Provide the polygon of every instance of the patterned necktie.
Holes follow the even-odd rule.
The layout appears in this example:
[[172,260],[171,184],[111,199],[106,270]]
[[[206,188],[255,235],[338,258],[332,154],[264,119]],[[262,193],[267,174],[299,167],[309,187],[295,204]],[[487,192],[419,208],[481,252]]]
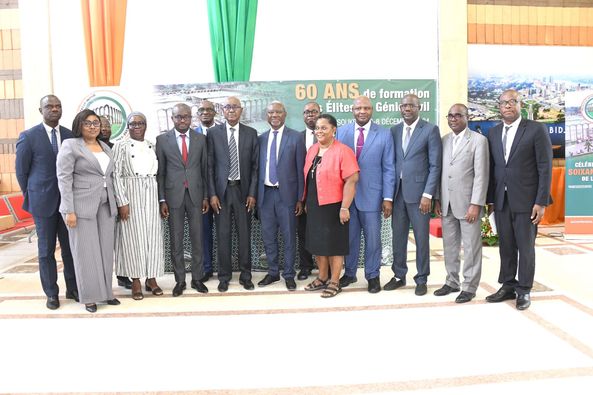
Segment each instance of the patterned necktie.
[[277,139],[278,131],[274,129],[273,133],[273,137],[270,148],[269,157],[269,179],[271,184],[275,185],[278,183],[277,172]]
[[512,126],[505,126],[505,129],[503,133],[502,141],[503,149],[503,153],[505,158],[505,162],[507,159],[507,151],[506,147],[507,143],[507,139],[508,131]]
[[411,127],[407,126],[406,128],[406,132],[403,144],[403,150],[405,154],[407,151],[408,146],[410,138],[411,132]]
[[51,133],[51,143],[53,152],[57,155],[58,151],[58,147],[56,129],[54,128],[52,128]]
[[188,154],[186,140],[186,135],[184,134],[180,134],[180,136],[182,139],[182,160],[185,166],[186,164],[187,166]]
[[364,128],[360,127],[362,128],[358,128],[359,134],[357,139],[356,148],[356,159],[358,160],[364,145]]
[[230,163],[229,180],[237,180],[239,177],[239,166],[238,153],[236,141],[234,136],[235,128],[231,127],[230,130],[231,133],[229,141],[229,149]]

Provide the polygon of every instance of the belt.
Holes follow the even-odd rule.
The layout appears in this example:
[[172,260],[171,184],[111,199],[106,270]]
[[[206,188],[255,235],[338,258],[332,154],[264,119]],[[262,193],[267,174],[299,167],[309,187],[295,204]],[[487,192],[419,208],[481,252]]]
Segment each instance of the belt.
[[279,189],[279,186],[274,186],[264,185],[265,188],[272,189]]
[[235,186],[240,185],[240,180],[228,180],[228,184],[226,185],[231,186]]

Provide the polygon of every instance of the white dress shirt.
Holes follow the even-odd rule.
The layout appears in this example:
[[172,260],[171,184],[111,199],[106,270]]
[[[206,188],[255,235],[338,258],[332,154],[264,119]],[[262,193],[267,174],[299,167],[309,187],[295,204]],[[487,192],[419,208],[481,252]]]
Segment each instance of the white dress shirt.
[[56,136],[58,148],[58,151],[61,146],[61,141],[60,128],[59,124],[54,128],[51,127],[44,123],[43,124],[49,139],[50,145],[52,140],[52,135],[51,130],[54,129],[56,130]]
[[240,123],[238,123],[234,126],[231,126],[227,123],[225,123],[226,127],[227,137],[227,142],[230,143],[231,132],[230,129],[231,127],[234,128],[234,135],[235,141],[237,148],[237,152],[239,164],[238,169],[238,176],[237,180],[240,180],[241,176],[240,171],[240,153],[238,143],[239,145],[239,127]]
[[[266,167],[264,184],[268,186],[278,186],[278,182],[275,184],[272,183],[269,178],[270,154],[271,150],[271,146],[273,139],[274,134],[273,133],[274,129],[270,129],[270,132],[268,137],[267,150]],[[276,139],[276,156],[277,162],[279,157],[279,150],[284,128],[284,124],[278,129],[278,133]]]
[[505,133],[505,127],[510,126],[510,129],[508,129],[506,142],[505,157],[505,162],[508,161],[508,157],[517,131],[519,125],[521,121],[521,117],[520,117],[511,124],[510,125],[503,122],[503,126],[502,130],[501,141]]

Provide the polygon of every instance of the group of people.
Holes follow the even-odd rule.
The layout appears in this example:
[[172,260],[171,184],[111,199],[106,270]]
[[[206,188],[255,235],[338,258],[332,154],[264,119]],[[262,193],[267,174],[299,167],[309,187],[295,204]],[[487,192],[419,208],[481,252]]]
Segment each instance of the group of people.
[[[518,310],[529,308],[535,267],[535,237],[546,206],[550,203],[552,147],[544,125],[521,118],[521,97],[516,90],[506,90],[500,95],[499,108],[503,122],[491,129],[487,138],[468,129],[468,108],[462,104],[453,104],[446,117],[451,132],[441,137],[439,127],[419,118],[420,100],[414,94],[405,95],[400,104],[402,121],[388,130],[372,121],[373,105],[367,96],[356,97],[352,105],[354,121],[338,128],[335,117],[322,113],[319,104],[310,101],[303,109],[304,131],[296,131],[285,125],[287,113],[282,102],[272,101],[266,108],[269,129],[262,133],[240,122],[243,108],[239,98],[228,97],[222,107],[225,123],[216,123],[214,104],[204,99],[198,107],[199,127],[191,129],[192,109],[184,103],[174,105],[171,118],[175,128],[158,136],[155,145],[144,139],[147,118],[137,111],[127,117],[128,137],[110,146],[108,121],[85,109],[75,117],[71,131],[59,125],[62,110],[60,100],[51,94],[41,99],[40,108],[44,123],[22,133],[17,144],[16,175],[25,197],[23,208],[33,214],[37,230],[41,281],[50,310],[59,307],[55,252],[56,237],[61,243],[67,297],[81,302],[89,312],[96,312],[98,303],[119,304],[111,288],[114,263],[119,285],[130,286],[133,300],[143,299],[141,278],[148,293],[163,295],[155,279],[164,273],[162,218],[169,219],[171,258],[175,280],[172,296],[181,296],[187,287],[183,245],[184,224],[187,217],[191,246],[191,287],[204,294],[209,291],[205,284],[212,276],[212,223],[216,223],[218,292],[227,292],[232,275],[231,231],[234,220],[238,241],[239,284],[253,291],[250,254],[251,215],[258,213],[269,271],[257,286],[264,287],[283,279],[289,292],[298,288],[294,279],[307,280],[317,262],[318,274],[304,289],[331,298],[356,281],[362,233],[364,237],[364,272],[370,293],[393,290],[407,285],[407,246],[411,224],[416,246],[415,295],[427,294],[427,279],[430,273],[429,222],[432,212],[442,218],[446,283],[433,293],[438,296],[460,292],[455,301],[461,303],[473,300],[480,280],[482,259],[480,224],[484,209],[494,210],[500,241],[500,290],[485,299],[493,303],[515,298]],[[392,218],[393,278],[382,287],[379,278],[382,253],[381,218]],[[278,232],[282,235],[284,262],[281,270]],[[460,250],[464,250],[463,282],[460,277]],[[300,260],[300,272],[296,274],[296,255]]]

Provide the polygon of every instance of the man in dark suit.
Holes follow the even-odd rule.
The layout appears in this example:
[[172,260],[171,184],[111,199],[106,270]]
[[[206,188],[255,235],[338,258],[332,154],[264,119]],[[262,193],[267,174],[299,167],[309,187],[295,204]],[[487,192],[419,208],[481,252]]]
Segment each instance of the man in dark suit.
[[235,97],[228,97],[223,108],[223,113],[226,120],[225,124],[212,127],[208,132],[208,163],[210,204],[214,212],[217,231],[219,292],[226,292],[232,276],[231,249],[231,232],[232,226],[231,219],[233,214],[238,234],[239,246],[239,266],[241,273],[239,279],[240,284],[247,290],[253,290],[254,286],[251,280],[250,234],[251,216],[256,204],[258,169],[259,154],[258,139],[256,130],[239,122],[242,112],[241,101]]
[[191,287],[202,293],[207,293],[208,289],[201,281],[203,273],[202,238],[202,215],[209,210],[209,206],[207,194],[207,159],[206,138],[190,129],[191,119],[191,108],[187,105],[182,103],[174,105],[171,118],[175,128],[158,136],[156,142],[156,153],[158,160],[158,172],[157,177],[161,217],[168,218],[170,233],[170,248],[176,284],[172,293],[174,297],[182,295],[186,287],[184,253],[183,249],[184,221],[187,215],[191,245]]
[[491,163],[490,168],[490,179],[487,197],[489,212],[494,210],[500,245],[499,249],[501,264],[498,282],[503,285],[498,291],[485,299],[489,302],[499,302],[516,298],[516,309],[525,310],[530,306],[530,293],[533,283],[535,268],[535,239],[537,235],[537,226],[544,215],[545,207],[551,203],[550,196],[553,154],[550,137],[544,124],[521,118],[521,97],[517,91],[510,89],[503,92],[499,98],[499,108],[503,121],[489,130],[488,137]]
[[[208,211],[202,215],[203,231],[203,268],[204,274],[201,280],[203,282],[207,282],[213,275],[212,257],[213,247],[213,234],[212,230],[213,226],[213,210]],[[198,108],[198,112],[199,124],[195,130],[200,134],[207,136],[208,129],[218,124],[215,120],[216,111],[213,103],[207,100],[202,100]]]
[[442,143],[438,127],[419,118],[420,104],[419,99],[414,93],[404,96],[400,105],[400,110],[403,121],[391,128],[394,141],[395,159],[395,174],[396,180],[392,219],[393,262],[392,269],[395,276],[384,286],[384,290],[393,290],[406,285],[407,263],[407,247],[410,222],[411,222],[416,244],[416,261],[417,273],[414,279],[416,283],[415,294],[419,296],[425,295],[427,291],[427,278],[430,273],[429,258],[429,227],[430,213],[432,209],[432,199],[436,192],[441,172]]
[[43,290],[47,297],[46,306],[52,310],[59,308],[59,288],[57,284],[57,266],[55,258],[56,236],[60,243],[66,289],[66,298],[78,301],[78,293],[67,228],[58,210],[60,202],[60,196],[56,174],[56,156],[63,141],[74,136],[70,130],[59,125],[59,121],[62,115],[62,108],[60,100],[55,95],[47,95],[41,99],[39,110],[43,117],[43,123],[21,133],[16,145],[16,176],[24,196],[23,209],[31,213],[34,219],[38,241],[39,271]]
[[350,206],[350,219],[349,232],[350,252],[345,258],[345,272],[340,281],[340,286],[345,287],[357,281],[356,274],[358,264],[361,238],[361,230],[364,234],[365,245],[364,252],[365,276],[368,283],[368,292],[377,293],[381,291],[380,278],[380,269],[382,256],[381,233],[381,213],[385,219],[391,216],[392,212],[395,178],[393,139],[389,131],[372,122],[373,107],[369,97],[361,96],[354,100],[352,109],[355,121],[342,126],[337,130],[337,139],[352,149],[356,156],[360,169],[359,178],[356,194],[353,202]]
[[[299,264],[300,270],[297,276],[298,280],[306,280],[313,270],[314,266],[313,256],[305,249],[307,216],[305,211],[301,215],[297,217],[297,233],[299,242],[298,244]],[[316,122],[321,113],[321,109],[318,103],[314,102],[310,102],[305,105],[303,112],[303,117],[306,127],[304,131],[302,131],[302,138],[305,144],[306,150],[308,150],[317,140],[314,133]]]
[[296,290],[294,262],[296,255],[296,221],[303,211],[303,204],[301,200],[303,194],[304,182],[303,170],[305,155],[305,144],[301,135],[296,131],[285,126],[286,112],[284,105],[280,102],[271,102],[267,108],[267,118],[271,129],[259,136],[258,210],[262,228],[262,235],[268,263],[268,274],[258,284],[261,288],[280,280],[279,266],[278,229],[281,232],[284,244],[284,265],[283,276],[287,289],[291,291]]

